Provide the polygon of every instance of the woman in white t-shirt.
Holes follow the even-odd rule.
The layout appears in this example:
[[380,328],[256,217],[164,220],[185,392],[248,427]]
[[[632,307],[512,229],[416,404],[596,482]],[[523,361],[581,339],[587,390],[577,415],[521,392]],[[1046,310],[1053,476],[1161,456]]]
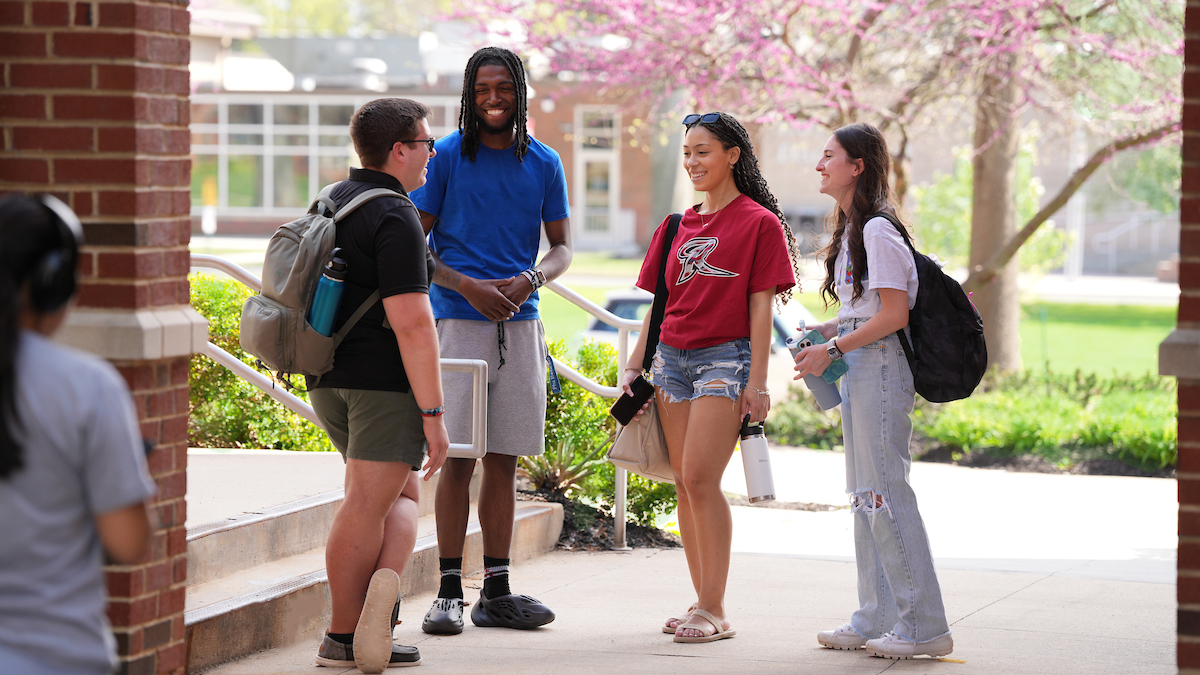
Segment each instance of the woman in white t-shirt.
[[0,200],[0,515],[0,664],[0,675],[107,675],[116,669],[116,644],[105,615],[105,581],[102,551],[117,563],[136,563],[149,549],[150,526],[145,503],[156,490],[149,476],[133,403],[124,380],[112,365],[99,358],[53,343],[49,338],[62,322],[76,286],[77,248],[83,235],[77,218],[62,202],[50,196],[30,197],[15,195]]
[[866,124],[854,124],[836,130],[827,143],[816,169],[821,175],[820,191],[836,199],[838,208],[828,218],[834,233],[823,252],[827,274],[821,291],[828,304],[840,303],[837,318],[816,327],[829,342],[804,349],[797,357],[797,377],[822,374],[834,360],[844,359],[850,369],[841,379],[841,410],[847,471],[847,487],[853,515],[860,606],[845,626],[818,633],[818,643],[833,649],[866,649],[871,655],[888,658],[909,658],[917,655],[944,656],[953,646],[927,536],[908,477],[914,396],[913,377],[896,332],[906,327],[919,285],[912,255],[898,229],[880,213],[897,216],[888,180],[892,160],[880,130]]

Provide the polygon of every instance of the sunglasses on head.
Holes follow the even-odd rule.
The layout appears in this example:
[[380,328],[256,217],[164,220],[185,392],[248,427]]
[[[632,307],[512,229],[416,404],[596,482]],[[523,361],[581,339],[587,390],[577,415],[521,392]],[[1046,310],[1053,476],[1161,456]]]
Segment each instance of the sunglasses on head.
[[695,113],[687,115],[683,120],[683,125],[690,126],[698,122],[706,124],[716,123],[720,118],[720,113],[716,112],[712,112],[713,113],[699,114]]

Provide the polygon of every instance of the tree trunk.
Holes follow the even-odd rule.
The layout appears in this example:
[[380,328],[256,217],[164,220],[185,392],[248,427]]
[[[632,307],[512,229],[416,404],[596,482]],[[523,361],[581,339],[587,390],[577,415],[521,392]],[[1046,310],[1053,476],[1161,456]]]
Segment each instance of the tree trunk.
[[[976,114],[971,247],[969,261],[970,270],[982,265],[1012,237],[1016,230],[1013,185],[1020,127],[1014,110],[1017,88],[1014,77],[999,78],[985,74]],[[976,291],[972,298],[983,319],[990,366],[1007,372],[1021,369],[1019,322],[1019,259],[1015,256],[999,270],[995,277]]]

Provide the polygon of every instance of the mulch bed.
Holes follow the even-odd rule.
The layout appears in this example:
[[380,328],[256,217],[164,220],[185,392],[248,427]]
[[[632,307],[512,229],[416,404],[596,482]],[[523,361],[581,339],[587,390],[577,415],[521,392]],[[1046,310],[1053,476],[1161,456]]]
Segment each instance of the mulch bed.
[[[556,502],[563,506],[564,520],[562,532],[557,545],[559,549],[575,551],[607,551],[613,549],[614,533],[614,519],[592,507],[549,492],[539,491],[530,492],[522,490],[526,499]],[[663,530],[626,523],[626,545],[632,548],[675,548],[683,546],[681,540],[677,535]]]

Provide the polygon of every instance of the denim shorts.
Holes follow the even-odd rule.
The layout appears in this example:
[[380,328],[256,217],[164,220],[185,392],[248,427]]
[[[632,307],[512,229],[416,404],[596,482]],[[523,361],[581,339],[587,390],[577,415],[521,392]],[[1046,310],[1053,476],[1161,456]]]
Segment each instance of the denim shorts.
[[747,337],[708,347],[686,350],[677,349],[660,342],[651,366],[651,376],[654,385],[662,389],[666,401],[673,403],[691,401],[701,396],[718,396],[730,399],[736,402],[748,382],[750,366],[750,342]]

